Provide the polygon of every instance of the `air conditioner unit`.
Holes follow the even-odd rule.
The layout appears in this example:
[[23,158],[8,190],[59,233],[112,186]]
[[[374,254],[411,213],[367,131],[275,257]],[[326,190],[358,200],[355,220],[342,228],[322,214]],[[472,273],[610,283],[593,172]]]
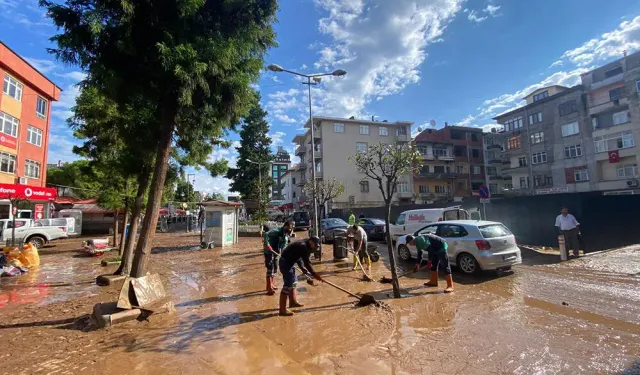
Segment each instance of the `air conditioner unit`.
[[637,187],[639,186],[639,182],[638,179],[630,179],[632,180],[627,180],[627,186],[630,187]]
[[28,181],[26,177],[19,177],[18,180],[18,184],[25,185],[29,182]]
[[355,196],[349,196],[349,204],[351,205],[355,204]]

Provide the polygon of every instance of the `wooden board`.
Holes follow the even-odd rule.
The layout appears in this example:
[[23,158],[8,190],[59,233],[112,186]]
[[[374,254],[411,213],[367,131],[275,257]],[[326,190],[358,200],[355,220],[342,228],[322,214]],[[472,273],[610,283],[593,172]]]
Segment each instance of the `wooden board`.
[[131,287],[133,290],[137,303],[136,307],[143,308],[150,306],[166,297],[166,293],[159,275],[157,274],[151,274],[140,278],[133,278],[131,281]]

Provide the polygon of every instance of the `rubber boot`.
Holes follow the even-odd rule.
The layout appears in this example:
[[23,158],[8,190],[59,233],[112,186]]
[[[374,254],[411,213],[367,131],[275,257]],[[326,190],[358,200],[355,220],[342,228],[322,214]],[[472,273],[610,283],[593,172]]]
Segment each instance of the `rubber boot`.
[[294,313],[286,308],[287,300],[288,296],[286,294],[282,293],[280,294],[279,307],[279,315],[282,316],[292,316]]
[[445,290],[443,291],[446,293],[452,293],[454,290],[452,275],[450,274],[448,275],[446,275],[447,286]]
[[293,287],[289,296],[289,306],[290,308],[294,308],[303,307],[304,305],[298,302],[297,299],[297,291]]
[[275,276],[271,276],[270,280],[271,282],[271,286],[274,291],[277,291],[278,289],[278,288],[275,284]]
[[357,255],[354,255],[353,258],[354,267],[353,265],[353,271],[356,271],[357,269],[357,261],[358,263]]
[[437,287],[438,285],[438,272],[436,271],[431,271],[430,274],[430,281],[424,284],[425,286],[432,287]]
[[275,289],[274,291],[272,283],[273,281],[273,277],[269,276],[267,276],[266,279],[266,285],[267,295],[274,295],[275,293]]

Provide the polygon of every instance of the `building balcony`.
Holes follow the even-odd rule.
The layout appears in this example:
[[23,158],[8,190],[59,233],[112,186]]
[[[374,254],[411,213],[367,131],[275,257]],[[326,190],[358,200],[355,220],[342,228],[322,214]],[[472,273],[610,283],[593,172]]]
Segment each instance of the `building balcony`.
[[504,165],[510,165],[511,161],[508,159],[502,159],[501,162]]
[[[314,154],[316,160],[322,159],[322,151],[320,151],[316,150],[313,154]],[[312,159],[312,155],[311,151],[307,154],[309,154],[308,158],[308,162],[310,163]]]
[[408,142],[409,138],[407,135],[397,135],[396,138],[397,141],[400,142]]
[[628,110],[630,101],[628,97],[625,96],[615,100],[611,100],[601,103],[594,104],[590,103],[589,112],[592,115],[596,115],[601,113],[623,111]]
[[486,149],[498,149],[502,150],[502,146],[498,144],[490,144],[492,145],[487,145]]
[[488,159],[488,164],[502,164],[503,162],[503,160],[495,158]]
[[590,90],[594,90],[605,87],[624,80],[624,73],[621,73],[614,76],[606,78],[600,81],[591,83],[590,88]]
[[398,192],[396,193],[398,198],[413,198],[413,192]]
[[298,156],[304,155],[306,152],[306,146],[298,146],[295,151],[295,155]]
[[456,159],[456,157],[451,155],[446,155],[448,156],[437,156],[437,159],[443,161],[455,161]]
[[301,187],[305,185],[306,181],[302,179],[300,180],[296,183],[296,186]]
[[440,199],[445,199],[450,198],[451,195],[447,193],[420,193],[419,196],[420,199],[425,200],[434,201]]
[[465,155],[459,155],[455,156],[455,161],[460,162],[468,162],[469,160],[469,158]]
[[521,165],[523,166],[517,165],[519,166],[511,167],[506,167],[502,168],[502,172],[506,174],[508,173],[509,174],[521,172],[523,172],[521,173],[528,172],[529,165]]
[[511,189],[503,189],[503,193],[505,197],[510,197],[523,196],[530,195],[531,193],[530,189],[528,188],[515,188]]
[[503,180],[503,176],[495,175],[489,175],[488,178],[490,181],[499,181]]
[[427,172],[429,173],[423,172],[425,173],[421,172],[418,175],[418,177],[422,178],[435,179],[439,180],[446,179],[455,179],[457,174],[453,173],[435,173]]
[[422,154],[422,159],[425,160],[435,160],[435,156],[432,154]]
[[297,171],[303,171],[305,170],[307,166],[303,163],[299,163],[295,169]]

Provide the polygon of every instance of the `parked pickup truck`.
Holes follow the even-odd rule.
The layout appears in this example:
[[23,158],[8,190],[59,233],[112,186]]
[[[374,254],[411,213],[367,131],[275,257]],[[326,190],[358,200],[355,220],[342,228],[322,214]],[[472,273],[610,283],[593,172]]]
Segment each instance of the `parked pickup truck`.
[[[22,241],[32,243],[36,248],[40,248],[44,245],[54,240],[68,237],[66,226],[35,226],[33,221],[30,219],[15,219],[15,241],[18,242]],[[13,219],[0,219],[0,242],[10,243],[12,238],[13,226]]]

